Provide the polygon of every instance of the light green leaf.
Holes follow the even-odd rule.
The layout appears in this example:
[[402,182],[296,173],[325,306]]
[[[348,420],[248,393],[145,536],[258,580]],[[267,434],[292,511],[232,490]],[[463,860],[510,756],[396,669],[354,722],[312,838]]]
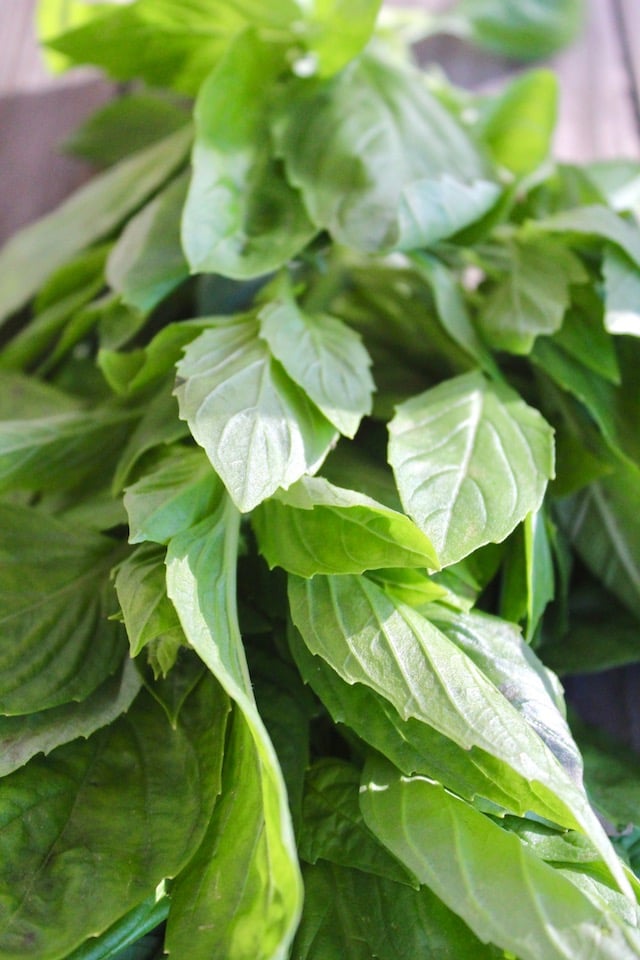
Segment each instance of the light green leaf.
[[[207,865],[205,882],[198,882],[198,897],[192,898],[193,876],[185,879],[185,913],[174,920],[169,941],[187,957],[210,957],[221,935],[229,934],[224,955],[234,960],[284,960],[299,919],[302,893],[285,787],[276,756],[255,704],[237,620],[235,570],[238,546],[239,514],[225,495],[215,515],[171,540],[167,554],[167,588],[190,644],[237,705],[233,728],[239,754],[247,766],[248,787],[243,781],[238,800],[248,811],[243,827],[242,843],[247,852],[236,884],[221,887],[215,876],[216,863]],[[234,833],[225,830],[224,858],[236,863]],[[233,815],[235,788],[230,788],[232,794],[222,810],[227,815]],[[229,771],[233,782],[238,774],[238,760]],[[256,910],[260,918],[259,925],[255,922]],[[202,923],[203,910],[207,920]]]
[[281,487],[286,488],[306,473],[312,473],[318,468],[336,437],[335,430],[272,358],[264,341],[260,340],[258,322],[250,316],[220,321],[190,344],[178,366],[177,394],[182,419],[186,420],[195,439],[203,448],[239,509],[244,512],[249,511]]
[[164,557],[164,551],[152,545],[143,545],[137,549],[118,566],[114,582],[129,640],[131,657],[136,657],[145,647],[150,646],[154,652],[155,659],[160,663],[163,675],[167,673],[174,664],[181,646],[185,644],[185,638],[174,607],[167,596]]
[[185,174],[176,179],[128,223],[111,252],[107,265],[107,280],[113,290],[121,296],[124,303],[143,312],[150,312],[189,275],[189,269],[180,245],[179,223],[186,196],[187,179]]
[[603,266],[605,289],[605,326],[609,333],[616,335],[625,334],[640,337],[640,268],[632,263],[624,253],[620,252],[613,246],[605,247]]
[[182,222],[182,243],[192,271],[216,273],[235,278],[247,278],[267,273],[283,265],[306,245],[316,231],[307,216],[300,196],[287,181],[271,150],[268,125],[268,116],[274,85],[286,62],[283,49],[277,45],[264,43],[254,32],[246,32],[237,39],[201,88],[195,107],[196,137],[192,161],[193,173]]
[[432,727],[466,751],[475,746],[501,762],[500,787],[515,773],[515,780],[527,780],[531,791],[529,809],[559,824],[585,833],[597,848],[623,892],[629,887],[608,841],[580,786],[575,784],[542,739],[471,658],[423,616],[399,602],[394,602],[366,578],[350,576],[316,577],[308,581],[289,577],[289,593],[292,618],[311,653],[321,657],[349,684],[365,684],[392,704],[403,719],[414,718]]
[[478,132],[487,145],[495,162],[518,176],[527,175],[537,169],[548,157],[557,117],[558,83],[556,75],[548,70],[536,70],[521,75],[509,84],[505,91],[490,99],[481,111]]
[[561,685],[553,673],[546,668],[522,638],[519,630],[503,620],[480,612],[453,613],[442,606],[436,605],[429,610],[430,620],[461,650],[468,656],[537,733],[577,785],[581,785],[582,773],[582,762],[565,717],[566,709]]
[[108,573],[122,555],[122,548],[112,540],[76,526],[71,526],[34,509],[0,503],[0,608],[2,612],[3,631],[0,649],[0,713],[11,715],[31,713],[85,698],[116,671],[126,648],[121,626],[107,619],[117,608]]
[[371,360],[359,336],[338,318],[319,313],[309,314],[299,308],[290,291],[281,284],[281,297],[261,309],[258,315],[261,338],[265,340],[272,354],[282,365],[289,377],[302,388],[325,417],[345,436],[354,437],[363,416],[370,414],[372,405],[371,396],[375,387],[369,371]]
[[349,61],[358,55],[371,38],[378,13],[382,4],[380,0],[316,0],[312,0],[311,4],[304,4],[307,8],[304,24],[304,42],[311,54],[302,60],[297,70],[303,75],[306,66],[311,72],[317,72],[322,76],[329,76],[337,72],[347,65]]
[[398,238],[394,244],[397,249],[410,251],[424,246],[428,247],[448,238],[479,220],[495,206],[502,192],[498,185],[487,180],[477,179],[468,184],[459,181],[445,173],[439,179],[420,179],[406,185],[400,195],[398,214]]
[[101,728],[106,726],[128,710],[142,685],[142,678],[131,661],[125,659],[122,669],[116,674],[109,678],[81,703],[71,703],[18,717],[0,717],[0,777],[3,777],[22,766],[39,753],[48,754],[55,748],[80,737],[86,738]]
[[436,779],[458,795],[483,808],[489,803],[492,812],[511,811],[524,815],[539,803],[528,780],[499,762],[489,753],[474,746],[467,750],[422,721],[412,717],[403,720],[390,702],[369,687],[359,683],[349,684],[320,658],[312,655],[296,631],[292,631],[290,646],[300,673],[324,704],[336,724],[345,725],[365,742],[389,759],[407,775],[419,774]]
[[443,960],[454,957],[458,960],[497,960],[505,955],[494,947],[482,944],[462,921],[425,887],[418,891],[407,886],[360,871],[323,862],[304,869],[305,907],[301,925],[294,944],[291,960],[389,960]]
[[528,513],[539,508],[549,478],[554,474],[553,432],[538,411],[528,406],[507,386],[489,383],[480,373],[469,373],[449,380],[399,406],[390,425],[389,457],[405,510],[427,534],[434,545],[441,564],[446,566],[462,558],[485,543],[502,541]]
[[462,0],[455,8],[452,26],[457,26],[460,34],[498,55],[526,60],[547,57],[572,41],[578,33],[583,22],[583,0],[529,0],[525,3],[505,5],[501,0]]
[[166,544],[175,535],[204,519],[218,504],[222,486],[201,450],[180,447],[169,451],[155,467],[126,489],[124,497],[130,528],[129,543],[138,543],[149,540],[158,543]]
[[570,300],[570,284],[586,281],[587,276],[578,260],[564,245],[546,239],[516,240],[508,245],[509,261],[506,276],[488,293],[478,314],[478,323],[487,342],[494,348],[518,354],[530,353],[537,336],[549,335],[559,329]]
[[640,598],[640,515],[637,492],[638,472],[620,463],[615,473],[598,480],[573,496],[557,504],[561,524],[583,560],[601,582],[637,617]]
[[441,785],[422,777],[406,778],[384,760],[373,760],[364,768],[361,804],[366,823],[400,860],[447,905],[457,912],[483,942],[492,941],[524,960],[574,960],[578,956],[592,956],[608,960],[633,960],[640,950],[640,935],[612,912],[600,909],[567,878],[540,859],[513,834],[504,830],[469,805],[446,791]]
[[621,381],[621,373],[616,351],[616,337],[611,337],[605,326],[602,298],[596,286],[586,285],[572,290],[572,303],[565,315],[561,329],[554,336],[554,342],[595,373],[614,384],[619,385]]
[[524,230],[526,235],[536,236],[540,234],[558,233],[583,237],[601,242],[607,241],[620,249],[635,265],[640,267],[640,230],[607,207],[594,204],[562,211],[540,220],[528,222]]
[[263,502],[257,509],[252,518],[260,550],[271,567],[279,566],[300,576],[309,577],[319,573],[361,573],[368,569],[392,567],[437,567],[437,559],[430,541],[408,518],[361,494],[334,486],[322,478],[304,478],[287,491]]
[[[60,747],[46,759],[37,758],[3,779],[0,806],[0,951],[6,960],[59,960],[89,937],[100,933],[150,895],[164,878],[174,876],[182,870],[201,841],[220,786],[220,768],[228,701],[211,677],[200,684],[183,709],[178,727],[173,729],[148,693],[140,696],[128,714],[88,739]],[[100,896],[86,897],[88,889],[100,890]]]
[[[288,94],[274,125],[277,146],[284,159],[289,180],[302,191],[306,205],[315,224],[328,230],[337,242],[367,253],[396,247],[401,240],[399,217],[404,190],[419,189],[418,181],[439,181],[444,175],[462,186],[485,177],[484,165],[470,140],[455,120],[428,91],[421,77],[409,68],[397,66],[366,53],[328,82],[300,81]],[[442,233],[442,192],[436,188],[436,204],[426,203],[419,216],[427,231],[431,215],[440,223],[437,233]]]
[[314,764],[307,772],[304,795],[303,820],[298,845],[301,858],[311,864],[323,859],[347,867],[352,867],[373,875],[417,887],[413,878],[376,840],[364,823],[359,803],[360,770],[345,761],[327,758]]
[[148,198],[185,160],[192,138],[192,130],[188,127],[131,156],[82,187],[54,211],[16,234],[0,252],[0,323],[32,297],[46,278],[86,247],[109,233]]

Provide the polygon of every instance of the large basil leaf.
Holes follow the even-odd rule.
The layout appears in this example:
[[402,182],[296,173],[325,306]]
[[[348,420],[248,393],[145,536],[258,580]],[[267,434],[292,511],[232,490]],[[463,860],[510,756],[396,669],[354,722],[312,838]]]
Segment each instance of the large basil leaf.
[[264,341],[260,340],[257,322],[250,316],[221,321],[190,344],[178,366],[178,385],[176,389],[182,419],[186,420],[195,439],[203,447],[240,511],[248,511],[281,487],[286,488],[306,473],[313,473],[323,460],[336,436],[335,430],[272,358]]
[[260,549],[271,567],[278,565],[290,572],[306,577],[321,573],[360,573],[369,569],[400,567],[437,567],[437,559],[428,538],[404,515],[392,510],[361,494],[334,486],[322,478],[303,478],[288,491],[263,502],[252,517]]
[[109,233],[155,191],[185,160],[192,138],[191,128],[187,127],[127,158],[80,189],[54,211],[16,234],[0,252],[0,322],[22,305],[37,291],[47,277],[86,247]]
[[575,956],[596,956],[609,960],[633,960],[640,949],[640,933],[613,913],[595,905],[569,878],[541,860],[516,837],[430,779],[404,777],[384,760],[373,760],[364,768],[361,803],[365,819],[370,828],[409,869],[453,910],[459,914],[483,942],[492,941],[525,960],[575,960]]
[[453,27],[457,23],[460,35],[469,37],[495,54],[520,59],[536,59],[548,56],[573,40],[582,25],[583,0],[529,0],[525,3],[505,5],[499,0],[461,0],[454,10]]
[[352,576],[316,577],[310,580],[289,577],[289,592],[292,618],[311,653],[321,657],[349,684],[363,683],[389,701],[403,719],[413,718],[422,721],[467,750],[475,746],[496,759],[529,782],[532,792],[530,809],[566,827],[575,828],[588,835],[624,891],[629,887],[609,842],[580,785],[573,782],[549,748],[473,660],[424,617],[400,602],[395,602],[365,578]]
[[441,564],[445,566],[455,562],[487,542],[501,542],[528,513],[539,508],[549,478],[553,476],[554,460],[552,431],[538,411],[528,406],[509,387],[488,382],[480,373],[475,372],[448,380],[436,387],[401,404],[390,424],[389,458],[405,509],[433,542]]
[[603,268],[605,287],[605,325],[608,332],[617,335],[624,334],[640,336],[640,270],[626,255],[612,246],[605,249]]
[[290,292],[284,287],[280,297],[259,311],[260,335],[267,343],[272,354],[281,364],[291,379],[301,387],[324,415],[343,435],[353,438],[363,417],[371,412],[371,396],[375,387],[369,371],[371,360],[358,335],[339,319],[325,314],[309,314],[299,308]]
[[463,130],[427,89],[419,75],[368,54],[356,60],[330,81],[301,81],[288,93],[274,125],[276,141],[286,165],[288,177],[301,191],[315,225],[327,229],[338,242],[364,252],[420,246],[450,235],[477,217],[495,202],[497,194],[491,184],[474,184],[486,178],[484,164]]
[[0,605],[3,621],[3,632],[0,650],[0,712],[10,715],[26,714],[85,698],[116,670],[126,648],[121,626],[107,618],[118,608],[109,578],[110,570],[122,556],[122,548],[111,539],[55,519],[38,510],[0,503]]
[[183,247],[193,272],[212,272],[235,278],[259,276],[281,266],[307,244],[316,231],[306,214],[301,198],[288,182],[270,147],[268,116],[272,88],[284,64],[284,52],[280,47],[263,43],[254,32],[247,32],[238,38],[201,88],[195,108],[196,136],[193,158],[193,172],[182,224]]
[[200,683],[185,705],[174,729],[149,694],[142,694],[127,715],[89,738],[59,748],[47,758],[36,758],[0,782],[0,953],[9,960],[59,960],[88,937],[101,932],[151,894],[163,878],[175,876],[189,861],[202,838],[220,787],[220,770],[228,701],[211,677]]
[[121,671],[108,679],[83,701],[70,703],[21,716],[0,716],[0,777],[4,776],[23,765],[38,753],[48,754],[57,747],[81,737],[86,738],[101,728],[106,726],[128,710],[142,685],[142,678],[131,660],[125,659]]
[[[255,704],[237,620],[235,569],[238,548],[239,514],[224,493],[214,516],[171,539],[167,554],[167,587],[188,641],[237,705],[233,723],[236,758],[229,763],[229,797],[219,815],[233,818],[234,829],[226,829],[218,842],[209,829],[207,844],[214,838],[221,862],[235,864],[232,883],[221,882],[215,861],[204,863],[204,880],[190,873],[185,880],[183,907],[172,922],[170,940],[187,957],[210,957],[222,941],[229,960],[268,960],[285,957],[298,922],[301,905],[301,886],[285,786],[276,755]],[[190,918],[204,915],[208,918],[195,927]],[[235,858],[238,843],[244,851],[238,862]],[[241,762],[245,780],[237,781]],[[191,893],[195,884],[198,894],[194,901]]]

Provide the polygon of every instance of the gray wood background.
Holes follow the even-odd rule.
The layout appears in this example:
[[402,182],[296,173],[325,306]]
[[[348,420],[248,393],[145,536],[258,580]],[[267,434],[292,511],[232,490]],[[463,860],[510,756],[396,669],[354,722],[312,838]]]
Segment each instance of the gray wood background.
[[[0,0],[0,243],[19,227],[50,209],[91,173],[58,150],[58,144],[97,106],[112,97],[115,89],[90,71],[81,70],[53,78],[46,71],[34,39],[33,16],[36,0]],[[616,158],[640,159],[640,0],[586,0],[588,16],[585,30],[578,42],[548,63],[559,75],[561,90],[560,118],[555,144],[556,157],[568,161]],[[587,721],[608,729],[640,751],[640,667],[611,671],[597,678],[568,678],[567,690]],[[440,64],[453,81],[476,89],[496,89],[518,66],[474,51],[450,38],[435,38],[422,45],[421,60]],[[408,0],[429,11],[443,6],[449,0]]]

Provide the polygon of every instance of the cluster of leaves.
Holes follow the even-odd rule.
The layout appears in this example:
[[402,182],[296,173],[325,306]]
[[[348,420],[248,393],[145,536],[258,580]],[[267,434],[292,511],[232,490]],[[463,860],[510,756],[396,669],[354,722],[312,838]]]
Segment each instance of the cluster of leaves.
[[558,672],[638,660],[640,230],[640,165],[613,163],[578,169],[548,161],[556,104],[555,80],[544,70],[525,75],[496,97],[472,97],[418,72],[387,34],[373,35],[377,1],[139,0],[123,5],[44,0],[40,18],[59,59],[102,64],[115,77],[167,88],[130,93],[98,114],[74,139],[74,150],[106,168],[54,212],[15,237],[0,254],[0,302],[4,339],[0,363],[0,585],[3,631],[0,659],[0,954],[7,960],[148,960],[168,951],[175,960],[510,958],[640,958],[636,831],[611,842],[592,805],[618,827],[637,815],[638,768],[580,729],[585,761],[568,726]]

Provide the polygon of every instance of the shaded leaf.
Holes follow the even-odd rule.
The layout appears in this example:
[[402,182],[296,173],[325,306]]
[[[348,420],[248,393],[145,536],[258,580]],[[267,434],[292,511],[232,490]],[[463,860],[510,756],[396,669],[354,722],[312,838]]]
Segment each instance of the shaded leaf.
[[[187,863],[202,837],[220,786],[219,776],[228,702],[211,678],[199,685],[182,712],[179,727],[173,731],[149,695],[141,695],[127,715],[86,740],[60,747],[46,759],[37,758],[2,780],[0,846],[0,949],[7,960],[52,960],[66,955],[88,937],[100,933],[151,894],[162,879],[176,875]],[[100,897],[86,897],[86,890],[100,889]]]
[[107,619],[117,607],[109,577],[110,570],[122,556],[121,547],[111,539],[55,519],[37,510],[0,503],[0,606],[2,610],[3,632],[0,654],[0,712],[11,715],[31,713],[85,698],[116,670],[123,656],[125,645],[121,626]]

